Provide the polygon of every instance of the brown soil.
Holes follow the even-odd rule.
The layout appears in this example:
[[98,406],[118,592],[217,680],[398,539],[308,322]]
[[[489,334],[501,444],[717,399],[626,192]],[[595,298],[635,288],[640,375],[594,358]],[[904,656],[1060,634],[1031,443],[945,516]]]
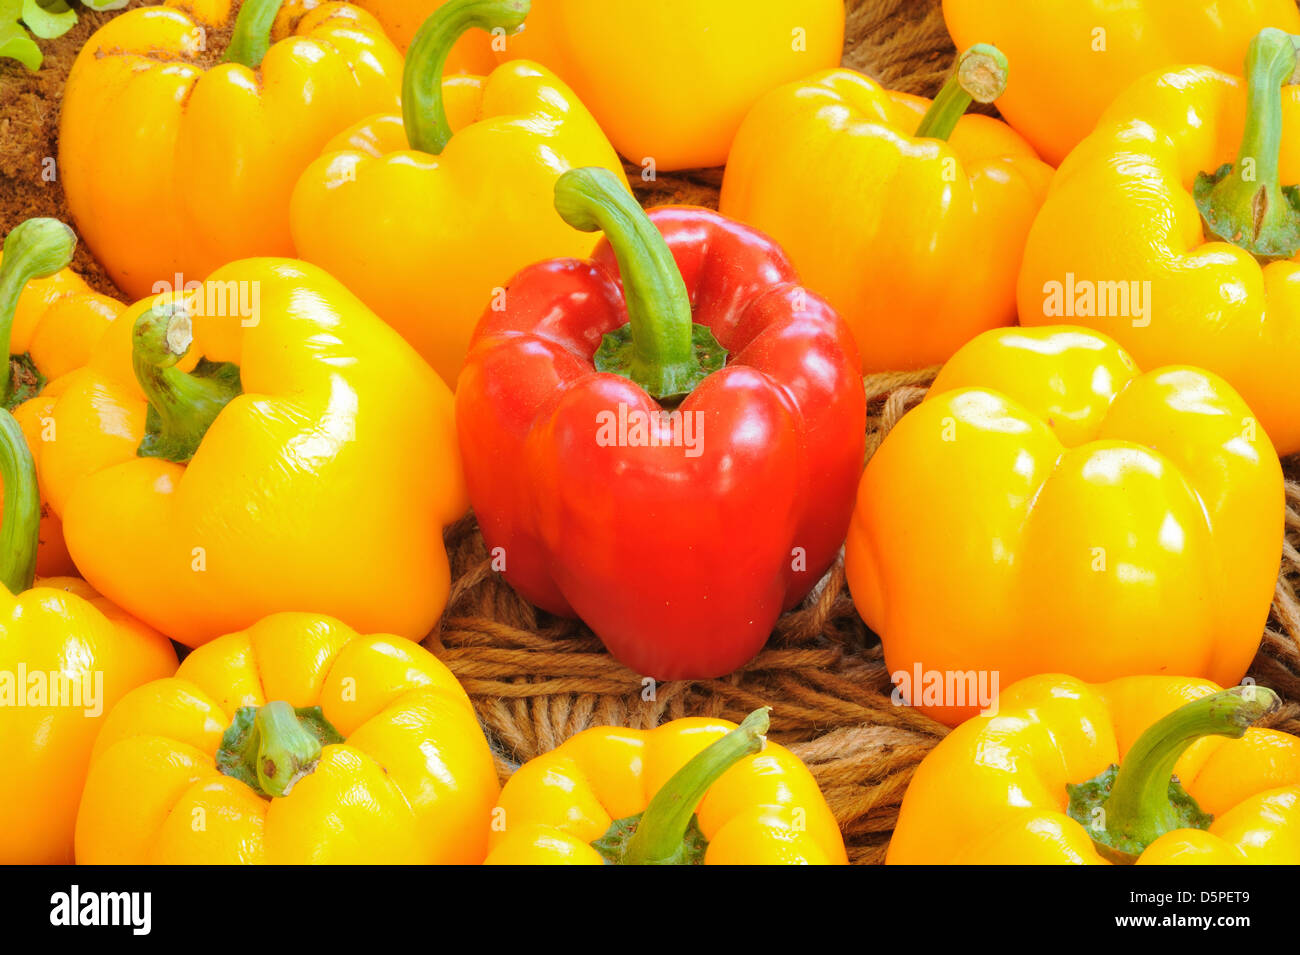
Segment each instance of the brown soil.
[[[48,216],[70,221],[62,187],[54,165],[52,179],[47,180],[52,160],[56,160],[58,117],[62,91],[77,52],[97,28],[120,11],[94,12],[78,7],[78,25],[55,40],[37,41],[44,55],[44,62],[35,74],[13,60],[0,60],[0,235],[6,235],[14,227],[29,217]],[[99,292],[124,297],[82,243],[77,249],[73,267]],[[131,6],[140,5],[138,0],[132,0]]]

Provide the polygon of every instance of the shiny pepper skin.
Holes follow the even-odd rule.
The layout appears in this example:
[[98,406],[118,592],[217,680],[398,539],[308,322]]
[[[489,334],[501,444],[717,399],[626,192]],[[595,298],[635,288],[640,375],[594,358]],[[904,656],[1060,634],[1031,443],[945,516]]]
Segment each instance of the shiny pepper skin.
[[959,46],[983,40],[996,42],[1014,64],[1007,90],[998,103],[999,110],[1050,164],[1059,165],[1072,148],[1091,132],[1101,113],[1130,84],[1154,70],[1199,62],[1230,71],[1239,67],[1250,38],[1266,25],[1300,33],[1300,15],[1293,0],[1136,0],[1123,3],[1093,0],[943,0],[943,14],[950,33]]
[[[1036,325],[1066,321],[1095,328],[1115,338],[1142,365],[1188,362],[1224,377],[1247,401],[1282,456],[1300,452],[1300,262],[1289,258],[1263,264],[1246,250],[1208,236],[1192,195],[1197,175],[1236,160],[1246,112],[1246,85],[1239,60],[1230,74],[1202,67],[1188,67],[1142,78],[1117,99],[1060,170],[1028,238],[1017,286],[1021,323]],[[1282,185],[1300,183],[1300,84],[1282,87],[1281,139],[1278,172]]]
[[[18,404],[12,411],[26,435],[30,447],[38,449],[48,437],[49,410],[60,387],[57,380],[88,364],[107,328],[125,308],[119,301],[93,291],[70,267],[46,278],[30,280],[19,298],[13,322],[10,350],[12,356],[28,355],[48,384],[42,393]],[[65,543],[61,520],[52,508],[44,507],[41,519],[37,572],[42,577],[67,576],[77,573]]]
[[398,100],[402,58],[371,15],[346,3],[324,3],[305,12],[295,3],[282,9],[273,34],[278,39],[254,69],[239,63],[216,63],[207,36],[230,24],[230,0],[168,0],[162,5],[132,9],[108,21],[86,42],[70,73],[61,112],[59,167],[70,210],[85,241],[121,289],[134,299],[159,290],[155,284],[200,281],[226,262],[254,255],[294,255],[289,226],[289,199],[295,180],[330,138],[365,116],[393,108]]
[[931,101],[883,88],[870,78],[849,70],[830,70],[768,92],[747,115],[731,148],[718,209],[768,234],[784,248],[809,288],[826,298],[852,328],[865,373],[917,369],[940,364],[978,332],[1016,321],[1015,284],[1021,249],[1053,172],[1022,138],[1002,122],[983,115],[963,115],[947,140],[914,135]]
[[[173,674],[178,662],[170,641],[122,612],[78,578],[37,579],[36,586],[16,596],[0,585],[0,763],[5,767],[0,776],[0,864],[70,864],[73,860],[74,823],[95,737],[111,708],[130,688]],[[57,681],[48,679],[51,673],[82,682],[81,706],[55,704],[52,695],[33,700],[35,675],[48,695]],[[26,673],[28,682],[18,685],[19,673]]]
[[802,286],[785,256],[767,237],[706,209],[664,206],[649,213],[684,281],[694,323],[708,326],[731,356],[725,366],[706,377],[674,410],[694,435],[655,445],[619,432],[618,420],[651,420],[664,410],[635,380],[595,369],[592,358],[603,336],[629,324],[626,288],[607,237],[587,260],[561,259],[534,264],[510,281],[506,310],[483,312],[456,396],[456,414],[471,501],[489,548],[503,549],[506,580],[527,599],[551,613],[580,616],[601,638],[616,658],[639,673],[665,680],[715,677],[731,672],[759,653],[781,611],[798,604],[829,566],[840,546],[864,450],[865,400],[851,335],[833,310]]
[[440,155],[412,150],[400,115],[375,116],[337,136],[303,174],[292,197],[293,236],[302,257],[331,271],[411,343],[453,389],[476,321],[516,271],[544,257],[585,254],[591,242],[559,221],[550,203],[555,178],[571,166],[600,165],[624,176],[620,162],[591,115],[555,75],[533,63],[516,59],[498,67],[488,76],[448,76],[441,90],[453,136]]
[[745,113],[761,95],[778,86],[840,63],[846,15],[842,0],[715,0],[534,0],[526,30],[505,42],[509,56],[534,60],[556,72],[591,110],[621,155],[644,168],[665,171],[722,165]]
[[[1133,676],[1094,686],[1057,673],[1028,678],[1003,690],[995,715],[978,716],[956,728],[923,760],[910,783],[888,851],[887,864],[980,865],[1106,864],[1082,825],[1066,814],[1067,784],[1087,781],[1113,763],[1122,764],[1137,737],[1160,717],[1219,688],[1208,681],[1170,676]],[[1208,829],[1176,828],[1150,844],[1136,860],[1139,865],[1202,864],[1300,864],[1300,739],[1276,730],[1252,727],[1239,739],[1201,737],[1179,757],[1173,772],[1202,810],[1215,816]]]
[[[522,766],[504,785],[496,812],[504,824],[493,828],[487,864],[537,865],[602,864],[602,856],[589,844],[604,835],[614,821],[642,813],[654,794],[694,755],[736,726],[728,721],[702,718],[682,718],[648,731],[599,726],[585,731]],[[809,770],[787,749],[769,741],[761,752],[737,763],[710,787],[696,811],[700,829],[708,844],[702,863],[718,865],[846,864],[847,860],[840,830]]]
[[[462,516],[467,505],[453,421],[452,394],[415,352],[336,281],[313,266],[292,260],[252,259],[226,265],[193,294],[139,301],[112,326],[90,367],[62,379],[50,410],[58,438],[34,447],[49,502],[62,519],[69,549],[82,573],[103,593],[179,641],[193,647],[278,611],[311,606],[364,629],[421,639],[438,619],[449,588],[449,571],[440,529]],[[190,372],[200,357],[238,365],[243,392],[220,410],[188,463],[139,455],[149,403],[132,368],[133,326],[151,307],[178,299],[193,311],[193,342],[178,367]],[[229,289],[258,290],[257,315],[235,314],[232,297],[222,309],[220,293]]]
[[[500,791],[494,762],[467,695],[444,665],[420,646],[392,635],[360,635],[334,619],[298,613],[272,615],[249,629],[221,637],[188,656],[174,678],[146,684],[124,698],[109,716],[96,744],[76,829],[76,856],[80,864],[237,864],[262,863],[477,864],[486,854],[491,809]],[[238,709],[281,699],[296,707],[317,707],[346,742],[324,745],[318,761],[281,797],[262,797],[242,781],[217,769],[213,759]]]
[[[1002,686],[1039,672],[1068,672],[1091,682],[1141,674],[1181,674],[1233,685],[1246,671],[1258,647],[1274,591],[1283,531],[1283,489],[1280,465],[1266,434],[1234,391],[1215,375],[1189,367],[1162,367],[1142,374],[1127,353],[1107,337],[1083,328],[1055,327],[988,331],[960,350],[942,370],[923,403],[902,418],[867,464],[847,542],[846,574],[858,611],[881,639],[891,674],[974,672],[997,676]],[[928,700],[915,693],[922,711],[953,726],[980,707],[953,698]]]

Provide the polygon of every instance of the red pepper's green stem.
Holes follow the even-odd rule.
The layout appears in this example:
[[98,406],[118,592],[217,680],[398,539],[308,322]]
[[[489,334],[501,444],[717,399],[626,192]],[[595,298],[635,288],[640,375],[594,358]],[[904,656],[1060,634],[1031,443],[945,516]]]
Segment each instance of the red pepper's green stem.
[[530,9],[530,0],[448,0],[425,20],[414,37],[407,53],[402,86],[403,123],[411,149],[435,155],[440,154],[453,136],[443,103],[442,78],[446,61],[456,41],[472,27],[488,31],[500,29],[512,34],[521,27]]
[[1234,244],[1264,261],[1293,257],[1300,248],[1300,212],[1279,181],[1279,160],[1283,127],[1281,87],[1294,81],[1297,70],[1297,43],[1300,39],[1275,28],[1265,28],[1251,40],[1246,57],[1247,117],[1236,163],[1199,176],[1193,191],[1206,228],[1211,235]]
[[271,45],[270,34],[283,0],[244,0],[238,14],[224,58],[226,62],[238,63],[253,69],[260,65]]
[[616,257],[624,290],[629,321],[625,328],[606,336],[596,356],[596,368],[627,376],[659,400],[669,400],[689,393],[700,381],[725,363],[726,354],[707,327],[693,323],[689,294],[667,243],[641,207],[612,172],[599,166],[567,170],[555,183],[555,206],[566,223],[585,232],[602,230]]
[[38,545],[41,508],[34,461],[20,426],[8,411],[0,409],[0,477],[3,481],[3,510],[0,514],[0,582],[16,595],[30,588],[34,581]]
[[764,707],[749,714],[737,728],[711,744],[695,756],[673,775],[655,795],[640,818],[634,833],[628,841],[621,861],[625,864],[678,864],[688,826],[699,803],[718,779],[741,759],[761,751],[769,724],[769,707]]
[[[70,264],[76,244],[76,234],[64,223],[52,218],[33,218],[20,223],[6,236],[3,247],[3,261],[0,266],[0,354],[7,360],[10,354],[12,326],[19,297],[29,281],[53,275]],[[9,408],[14,387],[11,374],[5,374],[0,404]]]
[[1267,688],[1250,685],[1235,687],[1202,697],[1181,707],[1150,726],[1130,748],[1120,767],[1104,807],[1106,832],[1143,850],[1162,835],[1186,825],[1183,815],[1170,799],[1170,783],[1175,764],[1186,749],[1200,738],[1211,735],[1240,738],[1250,726],[1279,704],[1278,696]]
[[992,103],[1005,91],[1009,69],[1005,55],[996,46],[981,43],[970,47],[959,56],[952,74],[941,89],[922,119],[915,133],[915,137],[947,140],[971,102]]
[[188,310],[182,302],[160,302],[141,314],[134,325],[133,362],[136,377],[149,402],[150,410],[146,436],[139,449],[139,455],[184,463],[193,457],[208,429],[227,403],[240,393],[238,370],[232,365],[214,366],[215,371],[207,374],[188,374],[175,367],[192,344],[192,326]]

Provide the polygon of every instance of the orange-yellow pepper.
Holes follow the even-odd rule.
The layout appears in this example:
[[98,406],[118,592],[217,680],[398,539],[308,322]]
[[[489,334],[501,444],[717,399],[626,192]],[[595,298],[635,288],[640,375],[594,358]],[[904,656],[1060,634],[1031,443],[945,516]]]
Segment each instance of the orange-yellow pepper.
[[[29,219],[16,227],[7,235],[0,265],[0,353],[10,355],[2,405],[14,414],[32,446],[36,446],[46,432],[48,403],[47,385],[87,364],[107,326],[121,313],[122,305],[113,299],[93,292],[69,267],[77,238],[67,226],[54,219]],[[64,541],[61,522],[52,509],[42,505],[36,572],[45,578],[76,573]]]
[[949,726],[977,712],[1000,686],[1040,672],[1066,672],[1094,682],[1141,674],[1181,674],[1233,685],[1245,673],[1258,647],[1272,599],[1283,538],[1283,479],[1276,453],[1246,404],[1223,380],[1196,368],[1171,366],[1142,373],[1114,341],[1087,329],[1059,327],[990,330],[963,347],[942,370],[924,401],[896,425],[866,466],[847,542],[846,574],[857,608],[882,641],[887,664],[904,698]]
[[943,13],[949,30],[958,47],[981,40],[996,42],[1016,66],[998,109],[1052,165],[1058,165],[1078,142],[1088,135],[1105,108],[1131,83],[1149,72],[1187,63],[1204,63],[1227,71],[1237,67],[1252,35],[1268,25],[1300,33],[1300,15],[1293,0],[1128,0],[1123,3],[1105,0],[943,0]]
[[1010,127],[987,116],[962,114],[973,98],[993,100],[1008,68],[998,49],[983,44],[963,53],[953,77],[934,101],[883,89],[871,79],[847,69],[825,72],[770,92],[750,111],[735,138],[722,186],[719,210],[765,231],[786,250],[807,287],[829,300],[854,332],[865,372],[920,368],[941,363],[979,331],[1015,322],[1015,275],[1026,234],[1046,190],[1052,171]]
[[1019,277],[1019,313],[1022,324],[1068,322],[1095,327],[1118,340],[1141,364],[1186,363],[1209,369],[1227,379],[1247,401],[1283,457],[1300,450],[1300,211],[1283,187],[1300,183],[1300,85],[1289,85],[1297,60],[1292,38],[1273,29],[1252,40],[1245,80],[1206,68],[1189,67],[1140,79],[1111,106],[1096,128],[1063,165],[1030,232]]
[[500,309],[504,287],[516,272],[534,262],[557,257],[584,257],[592,248],[590,238],[570,228],[553,210],[554,181],[569,168],[602,165],[626,183],[618,158],[589,113],[554,75],[533,63],[515,60],[500,66],[489,77],[459,76],[442,79],[443,63],[452,42],[471,27],[517,29],[527,13],[528,0],[451,0],[429,18],[409,51],[403,87],[403,115],[376,116],[339,135],[301,176],[292,198],[292,234],[301,256],[328,269],[407,339],[453,389],[476,321],[489,307]]
[[75,577],[35,578],[40,502],[36,484],[35,466],[20,427],[8,412],[0,409],[0,469],[6,489],[0,533],[0,762],[5,767],[0,779],[0,864],[70,864],[73,860],[74,822],[94,740],[110,707],[132,687],[172,674],[178,662],[170,641],[126,615]]
[[1279,703],[1273,691],[1253,685],[1222,691],[1212,682],[1173,676],[1135,676],[1095,685],[1055,673],[1026,679],[1002,691],[996,713],[972,718],[943,739],[919,766],[906,793],[886,858],[889,864],[1189,864],[1300,864],[1300,739],[1282,732],[1250,726]]
[[316,267],[292,260],[250,259],[224,266],[194,290],[141,300],[110,326],[91,365],[61,379],[49,411],[54,439],[34,444],[49,504],[62,519],[69,551],[88,582],[134,615],[191,647],[251,624],[269,613],[312,607],[364,630],[422,639],[440,615],[450,583],[441,530],[468,509],[455,432],[451,393],[414,351],[341,285]]
[[536,60],[560,76],[592,111],[620,153],[648,170],[665,171],[722,165],[745,113],[762,95],[783,84],[839,65],[845,28],[844,0],[654,0],[535,0],[526,31],[506,41],[509,55]]
[[160,290],[157,283],[180,284],[203,279],[219,265],[251,255],[294,255],[289,228],[289,198],[295,180],[330,138],[364,116],[396,106],[402,58],[370,14],[344,3],[324,3],[305,13],[293,2],[271,28],[282,0],[246,0],[241,7],[227,51],[209,50],[208,34],[229,24],[231,0],[167,0],[163,5],[133,9],[105,23],[85,44],[71,70],[61,108],[59,168],[70,211],[83,238],[120,288],[137,298]]
[[493,758],[466,693],[444,664],[417,644],[389,635],[360,635],[335,619],[300,613],[282,613],[211,642],[187,657],[174,677],[149,683],[128,694],[110,713],[96,742],[76,825],[76,859],[82,864],[293,864],[316,863],[477,864],[486,854],[490,813],[500,790]]
[[[419,27],[431,14],[449,0],[354,0],[355,5],[373,14],[383,27],[387,35],[403,53],[407,51]],[[450,73],[467,73],[482,75],[490,73],[497,63],[493,50],[494,37],[483,30],[469,30],[453,45],[446,64],[446,71]],[[504,44],[504,37],[500,37],[496,42]]]
[[495,813],[487,864],[845,864],[847,859],[841,833],[812,775],[799,759],[779,744],[764,741],[769,712],[764,707],[739,724],[704,718],[683,718],[645,732],[604,726],[587,730],[522,766],[505,784]]

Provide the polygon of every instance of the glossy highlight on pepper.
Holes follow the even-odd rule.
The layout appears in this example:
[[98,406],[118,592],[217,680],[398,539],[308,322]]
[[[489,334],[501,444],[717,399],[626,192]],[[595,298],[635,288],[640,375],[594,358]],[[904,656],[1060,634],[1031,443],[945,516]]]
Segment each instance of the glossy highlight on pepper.
[[[997,674],[1001,686],[1041,672],[1066,672],[1094,682],[1141,674],[1184,673],[1231,685],[1244,675],[1259,645],[1272,602],[1283,539],[1282,470],[1267,436],[1242,399],[1221,379],[1200,369],[1176,365],[1143,372],[1113,340],[1082,327],[1053,327],[988,331],[965,345],[943,368],[924,400],[892,429],[865,468],[846,546],[846,575],[858,612],[881,639],[889,673]],[[952,726],[980,710],[954,688],[947,698],[910,700],[935,718]]]
[[514,272],[542,258],[586,254],[591,242],[556,218],[552,204],[554,181],[569,168],[592,165],[608,168],[626,186],[622,166],[597,123],[569,89],[551,71],[527,60],[509,60],[485,76],[443,76],[453,43],[470,29],[518,30],[529,12],[529,0],[448,0],[424,22],[408,53],[403,81],[402,114],[373,116],[339,134],[303,174],[294,189],[291,214],[293,238],[301,256],[329,270],[411,343],[453,389],[475,324],[485,307],[502,308],[505,286]]
[[151,682],[128,694],[108,716],[95,748],[76,826],[76,856],[79,864],[478,864],[486,854],[491,809],[499,793],[495,764],[468,697],[447,667],[420,646],[390,634],[361,635],[335,619],[312,614],[286,613],[269,616],[248,629],[220,637],[189,655],[173,678]]
[[641,864],[771,865],[776,864],[846,864],[843,839],[823,796],[805,765],[785,748],[762,737],[768,727],[768,707],[751,713],[739,726],[723,720],[684,717],[648,731],[599,726],[575,735],[557,748],[524,764],[504,786],[495,814],[505,823],[493,829],[487,864],[512,865]]
[[79,579],[68,577],[36,578],[37,540],[40,512],[35,466],[19,425],[7,410],[0,409],[0,471],[6,491],[0,522],[0,763],[5,767],[0,777],[0,864],[71,864],[74,823],[93,743],[109,709],[132,687],[172,674],[177,665],[176,655],[168,639],[122,612]]
[[1120,96],[1061,168],[1029,235],[1017,287],[1021,323],[1034,326],[1066,320],[1111,334],[1142,364],[1189,363],[1221,375],[1244,397],[1282,456],[1300,451],[1300,383],[1294,371],[1300,356],[1300,265],[1294,257],[1300,245],[1300,213],[1291,188],[1300,183],[1300,86],[1292,83],[1297,61],[1293,36],[1266,29],[1251,42],[1244,79],[1204,67],[1188,67],[1143,78]]
[[888,864],[975,865],[1060,864],[1295,864],[1300,861],[1300,738],[1251,725],[1278,705],[1272,690],[1252,684],[1224,691],[1209,681],[1173,676],[1133,676],[1097,685],[1059,674],[1043,674],[1004,689],[995,714],[972,718],[943,739],[919,766],[906,792],[887,856]]
[[449,390],[409,346],[335,280],[313,266],[292,260],[252,259],[229,264],[187,294],[147,298],[128,309],[105,336],[92,364],[69,378],[48,413],[59,437],[36,448],[50,505],[62,519],[70,553],[88,580],[129,611],[191,647],[250,624],[270,613],[310,606],[360,628],[422,639],[436,622],[447,596],[450,577],[441,529],[461,517],[467,506]]
[[60,113],[58,169],[70,210],[82,237],[117,285],[132,298],[201,280],[218,267],[247,256],[295,254],[289,226],[289,201],[294,182],[330,138],[365,117],[397,105],[402,59],[371,15],[348,3],[269,0],[244,0],[226,50],[210,49],[209,36],[230,25],[232,0],[166,0],[162,5],[131,9],[106,22],[83,46],[69,75]]

